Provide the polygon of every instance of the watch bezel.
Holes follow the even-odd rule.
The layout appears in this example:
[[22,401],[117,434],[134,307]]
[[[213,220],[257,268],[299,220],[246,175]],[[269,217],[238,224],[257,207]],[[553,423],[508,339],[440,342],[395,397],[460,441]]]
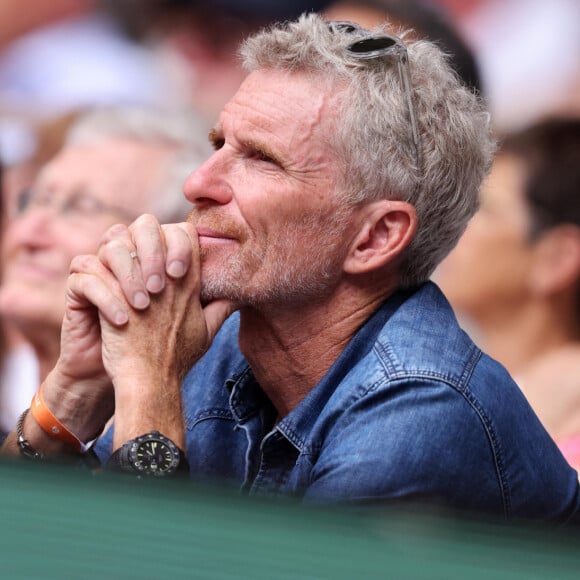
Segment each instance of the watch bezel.
[[[174,473],[178,468],[182,458],[182,453],[173,441],[160,433],[155,431],[139,437],[131,441],[127,447],[127,457],[128,461],[132,467],[137,473],[159,477],[166,476]],[[161,469],[153,470],[148,466],[143,465],[137,455],[140,448],[144,443],[157,442],[167,448],[171,453],[171,458],[168,465]]]

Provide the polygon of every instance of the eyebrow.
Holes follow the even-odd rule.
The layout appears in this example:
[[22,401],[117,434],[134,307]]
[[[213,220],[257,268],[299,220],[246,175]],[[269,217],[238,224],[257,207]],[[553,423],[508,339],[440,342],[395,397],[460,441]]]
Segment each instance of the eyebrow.
[[214,148],[214,149],[218,149],[220,145],[224,140],[221,129],[219,127],[215,127],[210,130],[208,134],[208,139],[210,143]]
[[267,145],[263,143],[259,143],[251,139],[246,142],[247,146],[257,152],[275,161],[280,161],[279,155],[275,152]]
[[[267,145],[250,138],[251,139],[244,139],[240,140],[240,144],[243,146],[253,150],[277,162],[280,162],[280,156]],[[208,134],[209,141],[216,150],[220,148],[223,144],[225,140],[221,128],[218,126],[211,129]]]

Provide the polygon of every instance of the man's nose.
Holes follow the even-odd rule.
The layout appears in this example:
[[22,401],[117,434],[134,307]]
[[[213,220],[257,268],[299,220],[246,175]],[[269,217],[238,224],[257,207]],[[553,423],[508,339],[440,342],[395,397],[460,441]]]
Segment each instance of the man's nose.
[[197,206],[208,205],[224,205],[230,202],[233,196],[229,178],[231,171],[231,163],[228,159],[227,153],[222,148],[214,153],[207,161],[189,175],[186,180],[184,186],[184,194],[189,201]]
[[48,208],[43,207],[30,211],[25,211],[16,215],[9,220],[7,225],[6,236],[16,243],[29,246],[44,246],[52,243],[56,229],[63,226],[59,221],[55,219],[56,215],[53,208]]

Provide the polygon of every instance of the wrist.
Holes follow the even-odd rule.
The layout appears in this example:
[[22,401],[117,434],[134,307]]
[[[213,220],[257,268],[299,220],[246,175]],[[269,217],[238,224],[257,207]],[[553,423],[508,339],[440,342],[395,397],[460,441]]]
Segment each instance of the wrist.
[[[46,439],[47,433],[42,434],[37,423],[35,428],[35,421],[28,420],[26,435],[23,427],[31,414],[31,409],[27,408],[20,416],[17,423],[15,432],[10,434],[1,452],[8,455],[18,453],[20,457],[33,461],[52,460],[64,461],[77,466],[92,470],[100,466],[100,461],[91,448],[85,448],[82,454],[78,454],[75,446],[75,453],[71,452],[73,446],[65,445],[63,441],[54,438]],[[39,451],[40,446],[38,438],[43,439],[43,451]],[[36,439],[36,444],[30,442]]]
[[42,389],[40,388],[33,397],[31,402],[30,411],[37,423],[50,437],[68,445],[72,447],[79,453],[85,453],[90,446],[92,440],[86,442],[84,441],[59,421],[45,404],[42,394]]
[[13,450],[19,452],[20,456],[24,456],[28,458],[37,460],[65,456],[78,455],[77,449],[71,445],[50,436],[38,423],[31,414],[30,409],[26,409],[20,416],[16,429],[16,436],[15,441],[17,445]]
[[99,436],[108,420],[114,412],[114,400],[112,388],[109,382],[105,387],[102,380],[89,380],[75,381],[64,376],[53,370],[47,377],[40,387],[44,403],[57,420],[79,439],[85,443]]
[[139,380],[134,378],[130,379],[125,377],[122,381],[115,381],[115,423],[113,449],[116,449],[129,440],[151,431],[158,430],[183,449],[185,441],[181,398],[180,383],[176,377],[166,382],[153,383],[150,377]]

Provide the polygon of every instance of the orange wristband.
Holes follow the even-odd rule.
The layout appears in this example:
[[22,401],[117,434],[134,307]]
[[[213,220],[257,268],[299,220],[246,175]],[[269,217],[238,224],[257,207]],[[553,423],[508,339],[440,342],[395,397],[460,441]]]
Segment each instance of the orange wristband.
[[51,437],[65,443],[75,447],[81,453],[85,452],[89,446],[84,444],[59,421],[46,406],[43,400],[40,390],[34,396],[31,403],[31,413],[41,428]]

